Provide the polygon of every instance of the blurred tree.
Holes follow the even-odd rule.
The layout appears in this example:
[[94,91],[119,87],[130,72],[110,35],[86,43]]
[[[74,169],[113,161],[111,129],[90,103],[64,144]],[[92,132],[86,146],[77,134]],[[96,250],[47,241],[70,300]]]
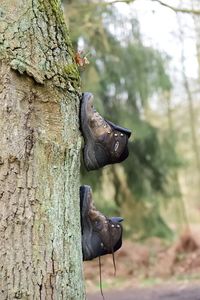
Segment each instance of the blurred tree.
[[[187,229],[187,232],[189,232],[190,228],[186,209],[182,193],[180,184],[179,179],[178,169],[174,168],[171,172],[171,178],[173,182],[174,189],[173,192],[173,196],[176,197],[176,202],[174,205],[174,209],[176,217],[177,222],[179,227],[179,233],[181,233]],[[173,150],[173,145],[175,145],[177,139],[177,135],[175,132],[175,123],[173,119],[172,110],[171,96],[170,93],[165,93],[166,106],[167,112],[168,126],[169,138],[168,142],[172,144],[172,148]]]
[[[200,151],[198,141],[196,123],[197,125],[196,119],[196,115],[194,105],[194,101],[189,82],[186,74],[185,65],[184,41],[184,34],[182,28],[181,19],[177,15],[177,19],[179,24],[180,35],[179,35],[181,47],[182,47],[181,57],[182,75],[183,83],[186,94],[186,98],[188,105],[188,110],[190,122],[189,122],[191,134],[192,148],[194,154],[196,167],[197,171],[198,181],[199,197],[200,195]],[[198,60],[198,45],[197,46],[197,62]],[[198,43],[198,39],[197,42]]]

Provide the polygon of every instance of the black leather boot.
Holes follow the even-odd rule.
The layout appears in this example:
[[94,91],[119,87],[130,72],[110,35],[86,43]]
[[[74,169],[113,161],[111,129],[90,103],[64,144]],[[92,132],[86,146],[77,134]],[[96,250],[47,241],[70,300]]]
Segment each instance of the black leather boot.
[[122,243],[122,225],[119,223],[124,220],[119,217],[113,217],[109,218],[105,216],[96,209],[93,202],[92,197],[92,191],[90,186],[85,185],[80,187],[80,201],[81,217],[82,239],[82,245],[83,259],[84,261],[93,259],[100,256],[113,253],[121,247]]
[[128,140],[131,134],[131,131],[125,128],[119,126],[109,121],[104,119],[93,107],[93,95],[90,93],[83,93],[81,105],[81,128],[83,135],[85,143],[83,157],[85,166],[88,171],[98,169],[108,164],[120,163],[128,157]]

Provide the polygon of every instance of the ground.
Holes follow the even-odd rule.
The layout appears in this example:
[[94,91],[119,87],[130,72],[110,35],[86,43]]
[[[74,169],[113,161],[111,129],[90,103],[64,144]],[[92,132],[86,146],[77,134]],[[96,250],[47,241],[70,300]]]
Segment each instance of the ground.
[[[123,247],[116,253],[115,257],[117,269],[116,276],[113,275],[114,271],[112,257],[108,255],[101,258],[102,270],[102,284],[106,300],[156,300],[160,299],[167,300],[200,300],[200,284],[198,285],[200,274],[200,240],[198,235],[194,235],[186,230],[183,235],[176,241],[171,243],[155,238],[150,239],[142,243],[138,243],[128,240],[123,243]],[[99,266],[98,259],[90,262],[86,262],[84,267],[85,271],[86,284],[88,300],[95,300],[102,299],[99,286]]]
[[[196,285],[192,284],[187,285],[181,284],[182,285],[170,286],[172,285],[166,286],[158,286],[151,288],[135,289],[116,292],[105,292],[104,295],[105,299],[110,300],[200,300],[200,285]],[[89,295],[88,296],[87,300],[102,300],[102,297],[100,293],[93,294]]]

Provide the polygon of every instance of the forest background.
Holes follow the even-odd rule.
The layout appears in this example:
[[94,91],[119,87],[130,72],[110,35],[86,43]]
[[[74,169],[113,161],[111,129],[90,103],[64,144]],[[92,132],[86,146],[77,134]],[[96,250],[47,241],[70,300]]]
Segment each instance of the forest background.
[[[121,164],[106,167],[102,170],[88,173],[82,168],[82,183],[91,185],[97,207],[106,215],[119,215],[124,217],[124,233],[127,238],[119,259],[127,259],[129,266],[119,270],[127,276],[138,275],[144,279],[155,277],[171,276],[178,272],[180,278],[198,278],[197,272],[193,267],[200,267],[196,262],[199,257],[199,244],[200,178],[200,151],[198,138],[200,129],[200,87],[200,1],[156,1],[146,0],[124,1],[75,1],[65,0],[63,5],[75,52],[82,57],[86,63],[79,67],[82,80],[82,91],[91,91],[94,95],[96,108],[106,119],[131,129],[133,133],[129,146],[130,154],[128,159]],[[168,257],[166,265],[158,268],[163,256]],[[91,279],[90,272],[86,270],[86,278]],[[191,271],[189,275],[185,271],[186,266]],[[148,271],[155,265],[154,272]]]

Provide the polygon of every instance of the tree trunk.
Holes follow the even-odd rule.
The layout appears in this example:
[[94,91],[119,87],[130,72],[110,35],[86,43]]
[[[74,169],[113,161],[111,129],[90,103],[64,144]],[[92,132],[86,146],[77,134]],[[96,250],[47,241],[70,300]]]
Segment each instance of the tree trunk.
[[185,66],[184,46],[183,36],[184,36],[182,29],[181,23],[179,18],[177,18],[179,24],[180,36],[180,40],[182,47],[181,57],[182,73],[183,83],[186,93],[187,96],[188,110],[190,121],[191,138],[192,144],[192,148],[194,155],[197,173],[198,179],[198,183],[199,197],[200,195],[200,154],[198,141],[198,137],[196,127],[196,120],[195,111],[192,94],[186,73]]
[[[176,195],[176,201],[174,207],[175,207],[176,219],[178,220],[177,225],[180,229],[181,235],[184,230],[190,231],[190,225],[188,219],[187,212],[184,201],[182,193],[179,179],[179,175],[177,169],[175,169],[171,171],[172,182],[173,182],[174,195]],[[166,92],[165,96],[167,112],[166,111],[168,123],[168,130],[170,134],[170,138],[171,138],[170,142],[174,145],[176,140],[174,125],[173,117],[172,115],[171,94]]]
[[58,0],[17,0],[13,1],[1,1],[0,18],[0,151],[0,300],[27,299],[50,299],[56,300],[85,299],[83,283],[79,205],[79,158],[81,142],[79,130],[79,77],[74,61],[68,34],[63,20],[63,16]]
[[[192,16],[194,24],[194,28],[196,48],[196,54],[198,65],[198,79],[200,83],[200,23],[199,16],[193,15]],[[200,9],[200,5],[199,2],[192,0],[191,2],[191,6],[193,10],[198,9]]]

